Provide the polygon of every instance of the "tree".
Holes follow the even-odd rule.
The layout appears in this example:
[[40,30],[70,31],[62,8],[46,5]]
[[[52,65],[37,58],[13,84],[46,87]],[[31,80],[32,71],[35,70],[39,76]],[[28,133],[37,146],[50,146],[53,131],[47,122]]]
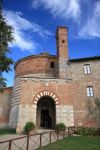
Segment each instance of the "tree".
[[0,91],[2,91],[2,88],[6,86],[5,80],[2,76],[2,74],[5,70],[6,72],[10,71],[10,65],[13,64],[13,60],[7,56],[10,51],[9,47],[9,43],[12,42],[13,42],[14,38],[13,37],[13,31],[12,27],[7,24],[6,20],[2,15],[1,13],[0,15]]
[[3,91],[3,87],[6,87],[6,79],[2,77],[2,74],[0,74],[0,90],[1,94]]

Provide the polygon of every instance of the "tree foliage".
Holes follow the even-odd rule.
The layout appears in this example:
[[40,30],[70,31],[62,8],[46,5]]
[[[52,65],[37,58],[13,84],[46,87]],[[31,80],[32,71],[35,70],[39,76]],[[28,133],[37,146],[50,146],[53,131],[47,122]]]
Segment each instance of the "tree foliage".
[[8,25],[6,21],[2,15],[0,15],[0,71],[2,72],[6,71],[7,73],[10,69],[10,64],[14,63],[13,62],[12,59],[7,57],[8,52],[10,52],[9,47],[8,49],[8,44],[13,41],[13,37],[12,33],[13,33],[12,27]]
[[13,60],[12,59],[8,57],[8,53],[10,53],[9,44],[11,41],[12,43],[14,39],[13,36],[13,31],[12,27],[8,25],[6,20],[2,15],[1,13],[0,16],[0,88],[3,87],[5,87],[3,86],[7,84],[4,84],[5,80],[2,76],[2,74],[5,70],[7,73],[10,69],[10,65],[13,64]]
[[3,91],[3,87],[6,87],[6,79],[2,77],[2,74],[0,77],[0,93],[4,92]]

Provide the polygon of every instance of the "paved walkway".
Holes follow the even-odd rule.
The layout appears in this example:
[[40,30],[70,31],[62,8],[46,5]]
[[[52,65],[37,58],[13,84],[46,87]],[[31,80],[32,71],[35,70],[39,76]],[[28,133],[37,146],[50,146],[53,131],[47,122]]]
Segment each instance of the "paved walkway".
[[[40,132],[44,133],[42,134],[42,138],[40,142],[40,134],[36,134],[32,136],[29,137],[29,150],[33,150],[39,147],[40,147],[40,143],[42,143],[42,146],[46,145],[50,143],[50,132],[46,133],[43,132],[45,131],[40,130],[42,131],[37,131],[35,132]],[[11,149],[12,150],[17,150],[21,149],[22,150],[26,150],[27,142],[27,137],[24,136],[26,135],[2,135],[4,136],[0,136],[0,142],[2,141],[9,140],[15,138],[25,137],[22,139],[13,140],[11,146],[12,144]],[[0,150],[8,150],[9,144],[9,142],[4,143],[0,144]],[[57,139],[57,135],[55,131],[52,131],[51,138],[51,142],[55,142]],[[61,135],[59,135],[59,139],[61,139],[64,137]]]

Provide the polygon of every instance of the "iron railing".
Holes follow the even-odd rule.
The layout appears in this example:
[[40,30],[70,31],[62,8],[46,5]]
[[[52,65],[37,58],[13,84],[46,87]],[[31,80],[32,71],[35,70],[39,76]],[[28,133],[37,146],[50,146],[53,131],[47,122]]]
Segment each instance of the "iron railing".
[[1,141],[0,144],[0,150],[33,150],[48,144],[62,139],[68,135],[66,131],[64,130],[54,130],[52,131],[47,132],[32,134],[34,135],[28,135],[17,138],[12,139],[4,141]]

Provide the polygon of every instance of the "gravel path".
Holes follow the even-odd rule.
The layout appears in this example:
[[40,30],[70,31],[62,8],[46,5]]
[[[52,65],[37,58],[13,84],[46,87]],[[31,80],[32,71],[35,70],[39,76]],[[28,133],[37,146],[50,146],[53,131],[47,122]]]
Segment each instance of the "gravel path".
[[[14,139],[12,138],[16,138],[25,137],[22,139],[13,140],[11,146],[11,150],[26,150],[27,142],[27,137],[24,135],[2,135],[4,136],[0,136],[0,142],[7,140]],[[36,134],[34,135],[33,135],[29,137],[29,149],[27,150],[33,150],[39,147],[40,147],[40,134]],[[46,132],[43,133],[42,131],[42,138],[41,140],[42,146],[49,144],[50,140],[50,132],[46,133]],[[5,142],[7,143],[0,143],[0,150],[8,150],[9,144],[9,142]],[[51,138],[51,142],[55,142],[57,139],[57,135],[54,130],[53,132],[52,130]],[[59,139],[62,139],[63,137],[63,135],[59,135]]]

